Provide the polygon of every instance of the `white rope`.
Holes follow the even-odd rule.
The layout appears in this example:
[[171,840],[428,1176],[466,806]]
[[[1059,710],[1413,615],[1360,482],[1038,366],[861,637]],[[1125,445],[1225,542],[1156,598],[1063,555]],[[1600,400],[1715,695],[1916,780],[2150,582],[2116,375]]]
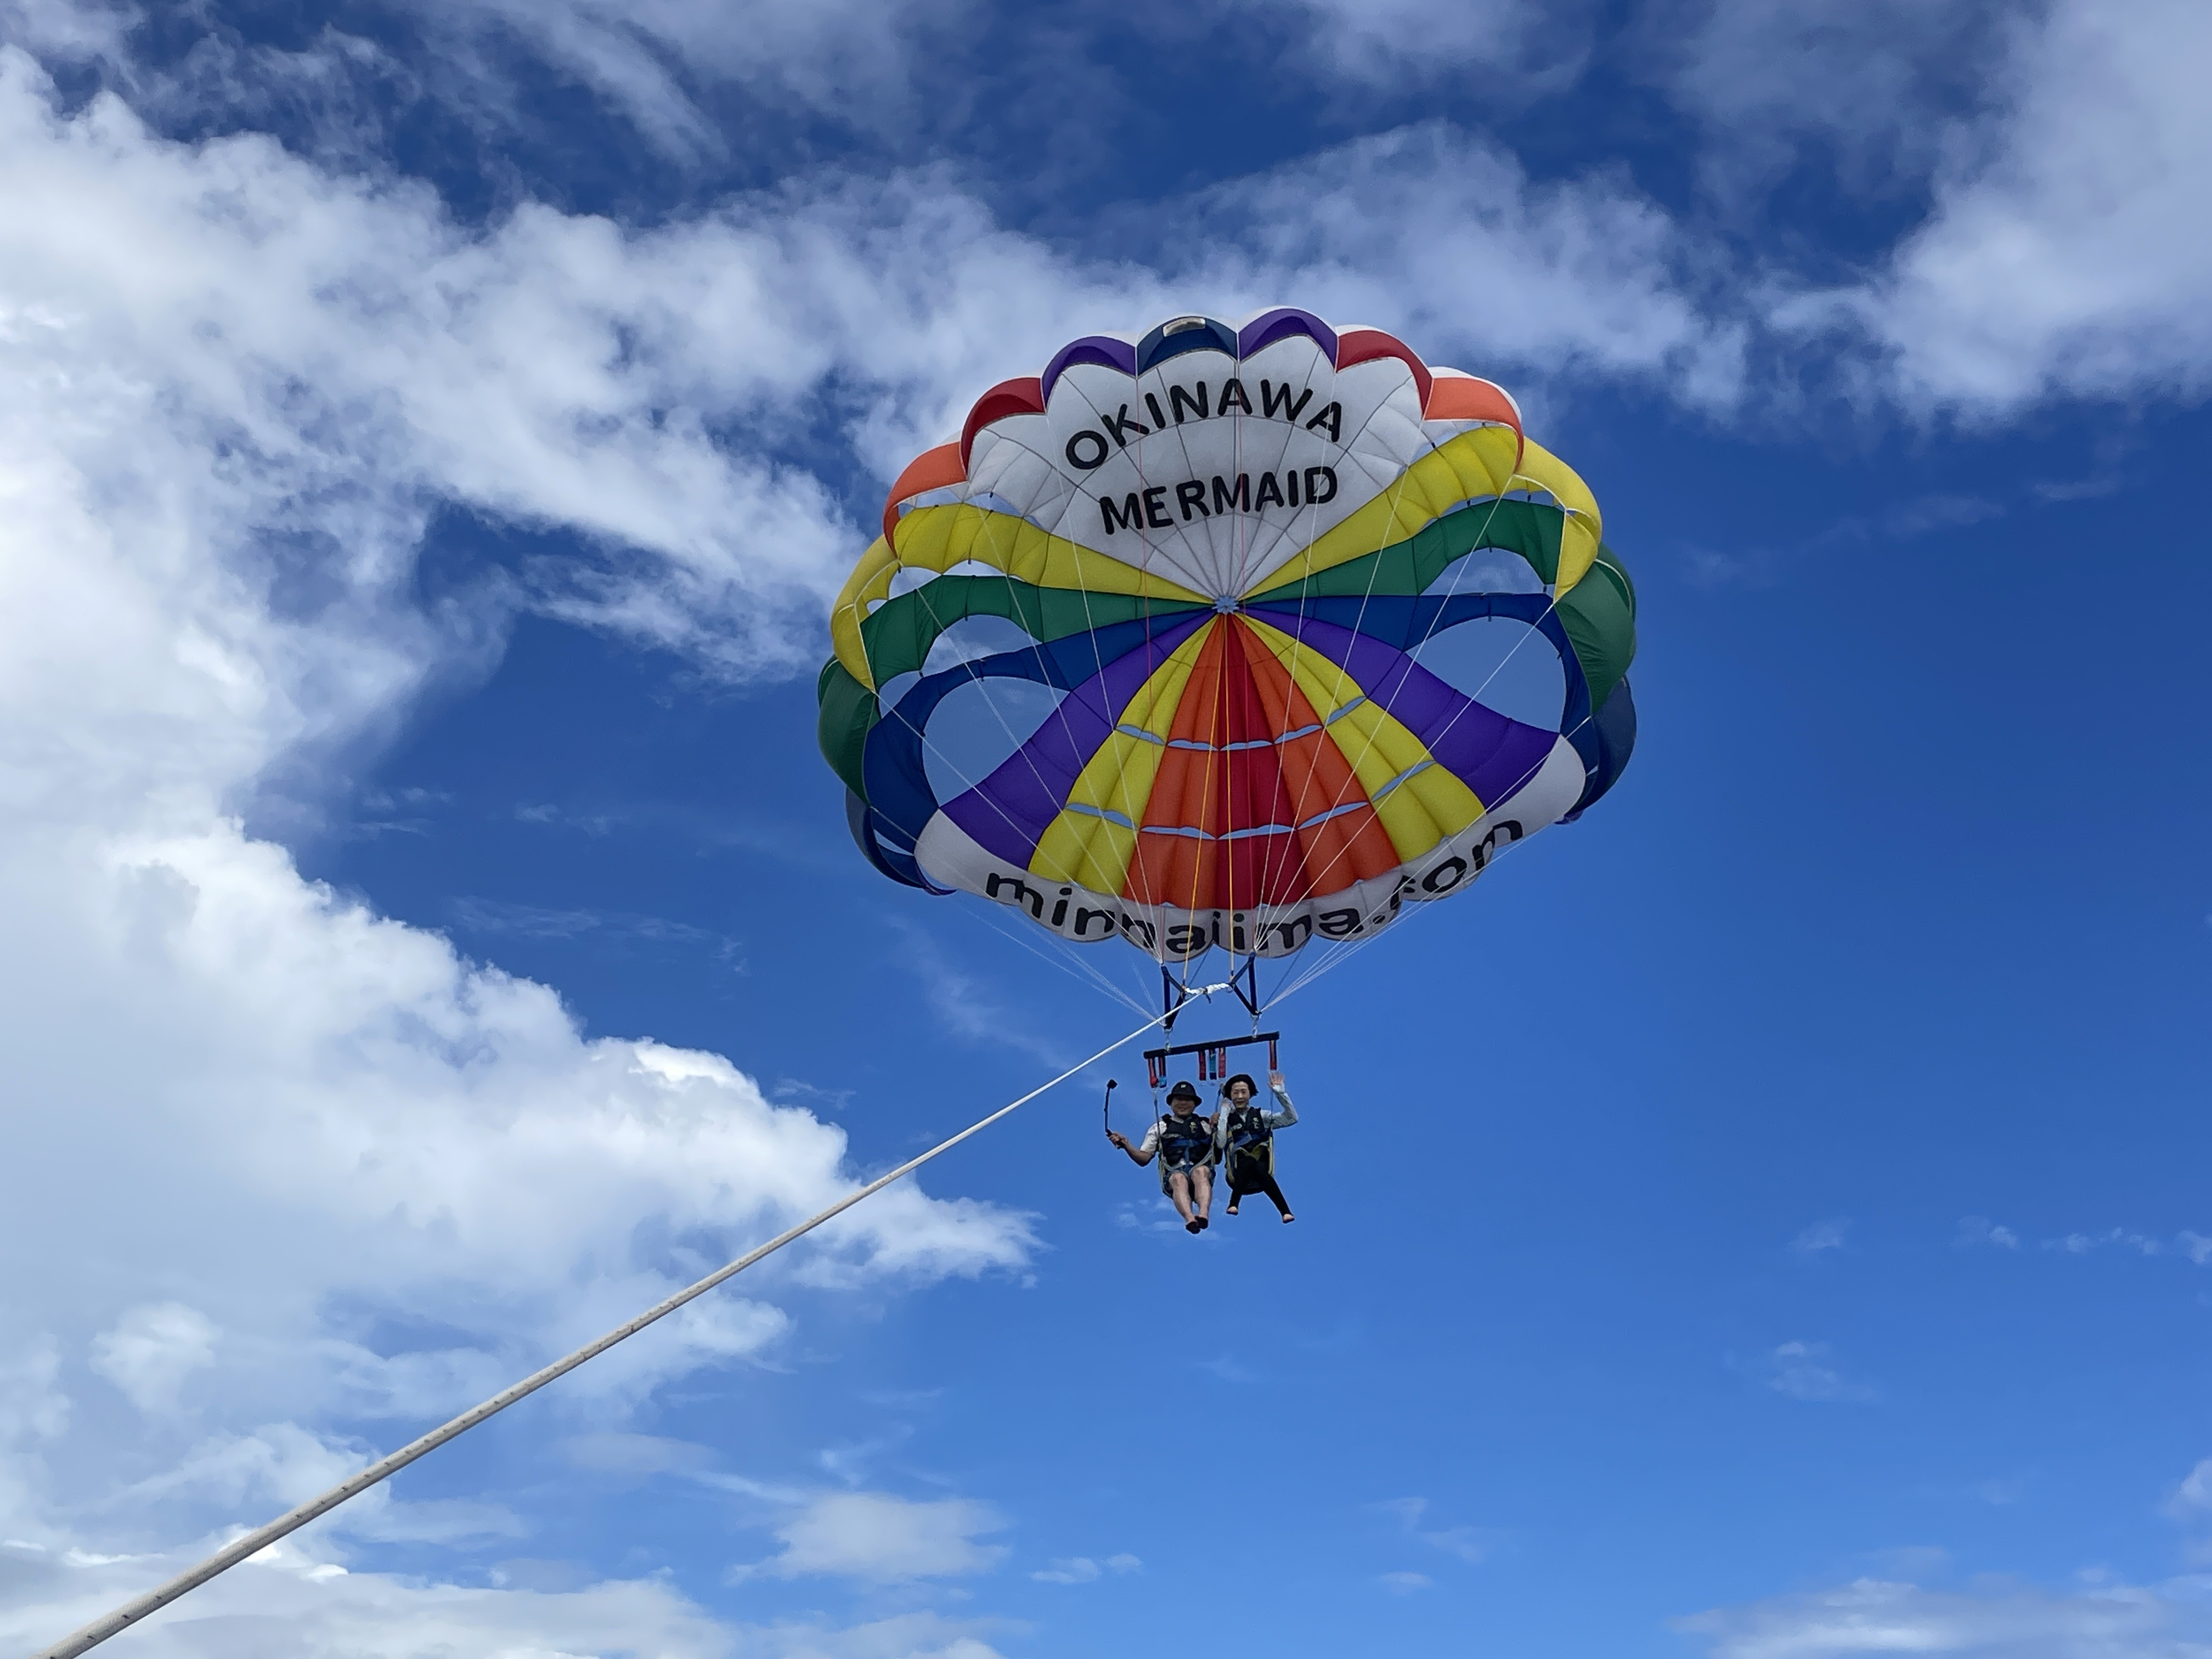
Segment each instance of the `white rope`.
[[604,1335],[540,1370],[255,1531],[246,1534],[193,1567],[104,1615],[30,1659],[72,1659],[352,1498],[377,1485],[416,1460],[702,1295],[952,1148],[1162,1023],[1166,1015],[1156,1016],[1067,1070]]

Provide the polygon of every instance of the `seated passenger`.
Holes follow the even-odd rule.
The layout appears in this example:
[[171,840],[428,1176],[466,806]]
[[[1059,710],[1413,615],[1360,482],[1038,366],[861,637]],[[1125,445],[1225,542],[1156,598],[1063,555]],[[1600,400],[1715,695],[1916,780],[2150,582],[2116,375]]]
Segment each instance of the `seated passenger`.
[[1267,1110],[1252,1103],[1257,1087],[1249,1074],[1240,1073],[1230,1078],[1223,1091],[1223,1108],[1217,1115],[1215,1155],[1224,1160],[1231,1192],[1226,1214],[1237,1215],[1241,1198],[1262,1192],[1273,1201],[1285,1224],[1295,1219],[1279,1188],[1273,1172],[1273,1132],[1297,1122],[1297,1115],[1279,1071],[1270,1071],[1270,1085],[1279,1110]]
[[1167,1093],[1169,1110],[1149,1127],[1140,1145],[1133,1147],[1126,1137],[1109,1127],[1108,1138],[1141,1167],[1159,1156],[1161,1187],[1183,1218],[1186,1231],[1195,1235],[1207,1227],[1212,1195],[1211,1167],[1215,1159],[1214,1120],[1198,1114],[1199,1092],[1189,1080],[1178,1080]]

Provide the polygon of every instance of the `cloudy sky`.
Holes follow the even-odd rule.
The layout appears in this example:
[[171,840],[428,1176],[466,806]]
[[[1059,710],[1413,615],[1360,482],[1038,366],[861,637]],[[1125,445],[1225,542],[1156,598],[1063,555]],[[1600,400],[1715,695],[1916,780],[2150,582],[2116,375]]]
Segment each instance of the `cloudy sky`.
[[1300,1224],[1180,1232],[1091,1115],[1110,1065],[140,1629],[110,1650],[156,1656],[670,1655],[672,1659],[1102,1659],[1139,1650],[1801,1659],[1905,1651],[1998,1659],[2183,1659],[2212,1651],[2212,1206],[2204,1036],[2212,940],[2202,497],[2212,376],[2212,11],[2186,0],[1128,0],[1114,7],[944,0],[3,1],[0,16],[0,1650],[39,1646],[1103,1044],[1131,1016],[967,906],[877,881],[854,854],[811,727],[828,603],[903,460],[1074,334],[1285,302],[1397,331],[1429,357],[1500,380],[1591,483],[1642,592],[1642,749],[1605,806],[1285,1006],[1285,1066],[1306,1117],[1281,1150]]

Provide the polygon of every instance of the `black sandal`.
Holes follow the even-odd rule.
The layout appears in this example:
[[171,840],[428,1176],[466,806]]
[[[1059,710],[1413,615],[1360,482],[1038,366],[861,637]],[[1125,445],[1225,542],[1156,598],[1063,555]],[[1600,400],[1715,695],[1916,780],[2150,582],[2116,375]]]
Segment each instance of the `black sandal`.
[[1200,1231],[1204,1224],[1195,1218],[1186,1222],[1186,1231],[1194,1235]]
[[1210,1225],[1209,1218],[1204,1216],[1200,1216],[1196,1218],[1194,1231],[1203,1231]]

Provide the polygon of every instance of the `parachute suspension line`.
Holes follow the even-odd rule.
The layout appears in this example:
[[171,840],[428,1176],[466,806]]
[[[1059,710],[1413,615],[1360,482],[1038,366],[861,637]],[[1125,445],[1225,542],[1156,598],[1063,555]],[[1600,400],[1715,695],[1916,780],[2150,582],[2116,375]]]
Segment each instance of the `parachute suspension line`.
[[[1279,1001],[1310,976],[1298,971],[1295,962],[1287,960],[1270,994],[1270,1002]],[[1382,568],[1380,556],[1374,557],[1352,631],[1359,635]],[[1377,532],[1382,538],[1372,551],[1377,556],[1389,545],[1390,527],[1395,524],[1395,509],[1408,483],[1403,473],[1392,485],[1392,514]],[[1348,853],[1352,844],[1347,839],[1316,872],[1308,872],[1309,889],[1328,876]],[[1308,797],[1318,769],[1313,769],[1303,781],[1293,817],[1294,823],[1304,822]],[[1477,538],[1486,537],[1504,499],[1502,491],[1494,500]],[[1358,769],[1373,746],[1376,736],[1370,732],[1358,758],[1350,760],[1353,780],[1357,781]],[[1298,655],[1303,647],[1304,627],[1293,637],[1291,672],[1295,683]],[[1311,538],[1307,541],[1304,556],[1306,580],[1311,580]],[[1433,629],[1433,622],[1420,643],[1425,646]],[[1461,577],[1454,577],[1455,595]],[[1419,646],[1416,646],[1413,654],[1417,658]]]
[[[980,690],[983,702],[1018,755],[1027,748],[1026,740],[1017,740],[1012,726],[991,691],[988,682],[991,678],[978,672],[974,665],[975,659],[964,659],[960,665],[967,671],[969,679]],[[930,742],[924,728],[915,732],[921,740],[971,792],[976,789],[979,781],[970,778],[951,761],[937,745]],[[939,625],[940,636],[946,626],[928,595],[928,583],[914,591],[921,595],[921,602],[933,623]],[[1049,793],[1049,787],[1037,769],[1034,758],[1026,762],[1038,787]],[[1041,674],[1046,671],[1042,643],[1032,640],[1032,647]],[[994,799],[991,804],[1010,827],[1018,829],[1012,817]],[[907,721],[909,729],[915,729],[911,721]],[[1057,704],[1054,714],[1061,713]]]
[[[1333,941],[1314,964],[1295,971],[1289,964],[1272,993],[1271,1001],[1279,1002],[1309,985],[1346,960],[1378,934],[1370,934],[1366,939]],[[1493,500],[1469,554],[1488,544],[1486,538],[1498,511],[1502,509],[1505,497],[1501,491]],[[1525,632],[1513,645],[1478,688],[1469,702],[1479,701],[1481,694],[1504,668],[1526,640]],[[1418,662],[1419,653],[1434,636],[1444,607],[1439,605],[1424,629],[1420,639],[1407,654]],[[1372,568],[1361,603],[1358,620],[1363,622],[1380,569],[1379,559]],[[1528,781],[1537,769],[1533,768],[1514,783],[1501,799],[1509,799]],[[1450,591],[1445,597],[1446,602],[1457,596],[1466,573],[1462,570],[1454,577]],[[1557,596],[1554,592],[1540,621],[1548,619],[1557,609]],[[1344,855],[1342,848],[1323,867],[1321,874],[1325,876]],[[1449,732],[1465,710],[1462,709],[1449,720],[1439,738]],[[1364,760],[1373,742],[1371,734],[1359,760]],[[1358,761],[1353,761],[1355,775]],[[1303,800],[1300,811],[1303,817]]]
[[[1361,939],[1334,942],[1313,969],[1301,975],[1286,989],[1278,990],[1277,1000],[1310,983],[1343,963],[1380,933]],[[1559,600],[1554,592],[1539,618],[1537,628],[1522,631],[1468,701],[1470,705],[1480,701],[1481,694],[1508,665],[1531,634],[1540,631],[1540,624],[1555,615]],[[1546,761],[1538,760],[1513,781],[1498,799],[1510,799],[1535,775]],[[1466,709],[1462,708],[1453,715],[1438,735],[1440,738],[1449,732]],[[1435,630],[1433,620],[1420,641],[1423,646],[1432,637]],[[1573,729],[1578,731],[1592,717],[1587,716]],[[1519,845],[1518,841],[1507,843],[1507,851]],[[1489,520],[1486,520],[1483,533],[1486,535]],[[1572,732],[1559,734],[1571,738]],[[1455,593],[1458,581],[1455,577],[1454,586]],[[1498,507],[1493,507],[1492,518]]]
[[[964,913],[974,915],[982,924],[1018,943],[1064,971],[1080,978],[1086,978],[1109,995],[1139,1013],[1145,1012],[1143,1004],[1106,975],[1088,958],[1045,951],[998,924],[987,912],[964,904],[956,907]],[[969,777],[927,736],[927,728],[917,728],[902,714],[901,721],[915,732],[920,742],[972,791],[978,781]],[[999,802],[987,794],[983,798],[1011,826],[1014,822]],[[993,703],[993,712],[1011,737],[1011,729]],[[939,613],[925,601],[925,605],[934,620]],[[981,685],[985,677],[970,675]],[[985,702],[991,703],[986,689]]]
[[[1206,822],[1212,792],[1215,764],[1218,750],[1210,740],[1220,723],[1226,684],[1226,631],[1229,625],[1226,617],[1218,614],[1203,627],[1222,630],[1224,637],[1214,641],[1217,667],[1214,687],[1214,698],[1208,723],[1205,766],[1200,793],[1199,819],[1191,865],[1189,896],[1185,908],[1188,915],[1196,915],[1201,884],[1206,873],[1208,866]],[[1184,995],[1176,1003],[1177,1011],[1188,998],[1192,964],[1207,953],[1202,951],[1183,957],[1180,983]],[[1225,757],[1223,762],[1225,775]]]
[[[1334,941],[1328,952],[1311,967],[1297,975],[1285,989],[1279,991],[1272,1000],[1278,1004],[1340,967],[1382,935],[1380,931],[1363,939]],[[1389,932],[1395,933],[1412,925],[1418,916],[1438,908],[1434,902],[1425,903]],[[1526,844],[1526,840],[1508,842],[1491,856],[1493,864]]]
[[[254,1531],[246,1533],[202,1562],[31,1656],[31,1659],[72,1659],[360,1493],[380,1483],[418,1459],[690,1303],[987,1128],[1162,1023],[1155,1016],[1060,1073],[600,1337],[540,1370]],[[1203,987],[1201,994],[1225,987]]]
[[[970,777],[947,756],[941,748],[928,737],[926,726],[917,726],[903,715],[899,715],[902,723],[913,732],[924,748],[932,754],[971,792],[976,788],[978,781]],[[1084,958],[1077,958],[1082,975],[1086,975],[1108,994],[1139,1014],[1144,1012],[1143,1003],[1109,980],[1093,963]],[[1012,727],[989,692],[987,676],[975,673],[971,667],[969,678],[983,690],[984,700],[1011,741],[1013,735]],[[1018,827],[1000,803],[987,793],[981,797],[1011,827]],[[940,616],[927,596],[927,583],[915,592],[923,594],[922,604],[933,622],[941,621]],[[1025,945],[1063,970],[1075,972],[1066,960]],[[985,924],[1009,937],[1016,937],[988,919]],[[1030,763],[1032,774],[1042,784],[1033,761]],[[965,910],[970,908],[963,905],[958,908]],[[1042,654],[1038,661],[1042,667]]]
[[1087,956],[1078,954],[1084,947],[1068,945],[1053,934],[1057,949],[1047,949],[1026,936],[1028,931],[1002,927],[992,914],[993,907],[986,901],[978,905],[960,904],[955,908],[1079,981],[1084,981],[1140,1016],[1147,1012],[1143,1003],[1100,969]]

